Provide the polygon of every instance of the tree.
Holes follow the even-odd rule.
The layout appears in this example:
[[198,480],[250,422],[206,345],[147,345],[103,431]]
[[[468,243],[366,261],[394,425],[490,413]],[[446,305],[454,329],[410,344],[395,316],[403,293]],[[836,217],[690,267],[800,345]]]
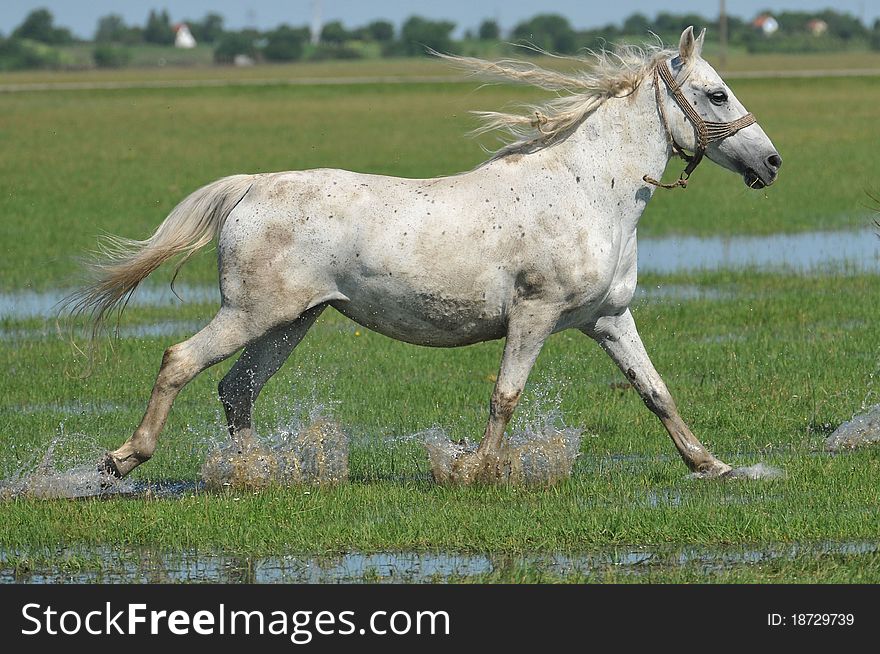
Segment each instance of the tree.
[[257,50],[255,43],[257,35],[253,31],[247,30],[239,32],[225,32],[216,45],[214,52],[214,60],[218,63],[233,63],[237,55],[244,55],[256,60]]
[[386,43],[392,41],[394,37],[394,27],[392,23],[384,20],[379,20],[371,22],[367,25],[366,30],[370,37],[375,41],[382,43]]
[[349,40],[350,36],[348,32],[340,21],[333,21],[325,24],[321,30],[320,41],[329,44],[340,45]]
[[143,33],[143,37],[146,42],[159,45],[169,45],[174,43],[175,37],[168,13],[165,9],[161,13],[151,10]]
[[426,47],[440,52],[452,52],[454,47],[450,35],[456,24],[446,21],[431,21],[418,16],[411,16],[403,25],[401,31],[401,49],[403,54],[412,55],[427,55]]
[[11,70],[45,68],[57,68],[61,63],[61,58],[59,50],[48,45],[31,39],[13,38],[6,39],[0,38],[0,70]]
[[69,30],[65,28],[57,28],[53,25],[54,17],[47,9],[38,9],[31,12],[25,19],[11,34],[12,39],[28,39],[52,45],[71,43],[73,38]]
[[880,50],[880,19],[876,19],[873,25],[873,29],[870,34],[870,45],[873,50]]
[[657,16],[654,22],[654,29],[660,34],[669,38],[675,37],[676,43],[681,32],[689,26],[693,26],[697,32],[704,26],[716,23],[698,14],[673,14],[666,12],[660,12]]
[[819,13],[816,17],[825,21],[828,26],[828,33],[843,39],[848,39],[867,36],[868,31],[858,18],[846,13],[841,13],[828,9]]
[[483,41],[492,40],[498,40],[500,36],[500,29],[498,23],[493,20],[484,20],[480,25],[478,29],[478,38]]
[[221,38],[224,32],[224,18],[220,15],[216,13],[209,13],[200,21],[186,21],[194,38],[200,43],[215,43]]
[[651,22],[644,14],[638,13],[634,13],[624,20],[622,32],[629,35],[637,35],[641,36],[647,33],[651,28]]
[[93,52],[93,57],[96,67],[101,68],[120,68],[125,66],[131,61],[131,51],[129,48],[112,45],[108,43],[100,43],[95,48]]
[[263,50],[263,54],[268,61],[293,61],[302,57],[305,43],[309,37],[309,28],[293,28],[288,25],[282,25],[266,35],[266,44]]
[[128,29],[124,22],[123,18],[117,14],[110,14],[99,19],[94,37],[95,43],[119,43],[125,41],[128,33]]
[[513,31],[514,38],[548,51],[566,54],[574,52],[577,48],[576,34],[567,19],[559,15],[553,14],[542,14],[534,17],[528,21],[518,24]]

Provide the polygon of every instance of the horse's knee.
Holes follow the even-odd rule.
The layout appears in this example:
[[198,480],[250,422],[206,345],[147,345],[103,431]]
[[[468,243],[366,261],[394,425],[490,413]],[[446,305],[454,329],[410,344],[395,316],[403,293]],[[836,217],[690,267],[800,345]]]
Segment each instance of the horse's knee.
[[218,383],[218,395],[224,406],[231,407],[235,407],[248,404],[253,401],[254,393],[254,385],[252,380],[246,379],[240,374],[236,375],[234,368]]
[[511,417],[517,405],[521,393],[520,391],[508,392],[499,392],[494,392],[491,399],[490,410],[492,417],[496,417],[506,421]]

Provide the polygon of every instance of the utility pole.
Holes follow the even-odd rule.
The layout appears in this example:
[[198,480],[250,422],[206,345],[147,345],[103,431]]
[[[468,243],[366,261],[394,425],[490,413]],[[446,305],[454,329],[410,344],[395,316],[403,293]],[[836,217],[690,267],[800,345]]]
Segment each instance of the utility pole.
[[727,60],[728,30],[726,8],[725,0],[720,0],[719,19],[719,37],[720,43],[719,66],[722,70],[726,68]]
[[322,25],[322,0],[313,0],[312,7],[312,22],[310,32],[310,40],[313,45],[317,45],[320,40],[320,36]]

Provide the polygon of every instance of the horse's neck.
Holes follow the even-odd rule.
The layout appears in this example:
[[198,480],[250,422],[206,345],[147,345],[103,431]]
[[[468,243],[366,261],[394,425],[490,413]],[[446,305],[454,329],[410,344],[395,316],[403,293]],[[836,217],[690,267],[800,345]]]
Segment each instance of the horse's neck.
[[[630,217],[635,227],[646,202],[655,189],[643,182],[643,175],[660,178],[672,154],[657,109],[652,83],[649,77],[630,97],[607,100],[567,138],[545,152],[552,155],[578,178],[584,180],[586,190],[607,201],[613,197],[615,206],[632,205],[635,209]],[[617,200],[624,199],[631,200],[635,197],[642,199],[634,203],[618,204]]]

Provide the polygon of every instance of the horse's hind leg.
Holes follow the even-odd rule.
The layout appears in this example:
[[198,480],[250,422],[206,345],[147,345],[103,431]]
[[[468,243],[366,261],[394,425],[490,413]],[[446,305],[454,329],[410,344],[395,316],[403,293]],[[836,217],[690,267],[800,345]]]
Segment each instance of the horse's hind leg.
[[241,356],[219,384],[219,395],[225,410],[230,434],[239,445],[245,445],[252,437],[252,409],[255,401],[266,382],[276,373],[302,339],[326,306],[322,304],[303,313],[296,321],[272,329],[257,340],[246,346]]
[[674,401],[665,384],[651,362],[638,333],[629,309],[619,316],[607,316],[599,319],[592,327],[581,330],[589,336],[595,339],[614,361],[636,389],[647,406],[661,421],[668,432],[683,460],[692,471],[708,477],[719,476],[729,471],[731,467],[713,456],[693,434],[680,416]]
[[115,476],[123,477],[136,467],[151,457],[174,400],[181,389],[198,374],[206,368],[227,358],[265,331],[257,327],[249,313],[222,307],[212,321],[190,339],[170,347],[165,352],[146,412],[134,434],[118,449],[108,454],[102,464],[103,468]]

